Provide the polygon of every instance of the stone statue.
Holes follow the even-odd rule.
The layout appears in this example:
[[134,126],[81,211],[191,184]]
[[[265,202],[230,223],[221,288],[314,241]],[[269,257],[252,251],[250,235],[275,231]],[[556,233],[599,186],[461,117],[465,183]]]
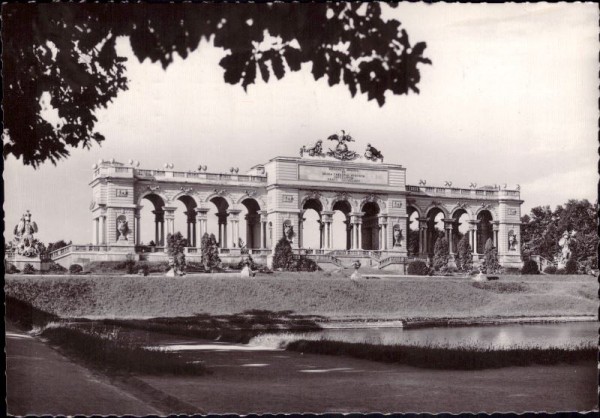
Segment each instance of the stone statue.
[[401,228],[397,225],[395,225],[393,229],[393,246],[394,248],[401,247],[402,245],[402,240],[403,240]]
[[366,150],[364,154],[365,158],[366,158],[371,161],[375,161],[380,160],[382,163],[384,157],[380,151],[373,147],[369,144],[367,144]]
[[327,153],[327,155],[343,161],[349,161],[354,160],[360,156],[357,153],[348,149],[347,142],[355,142],[349,134],[346,134],[344,130],[341,130],[342,135],[335,134],[331,135],[326,139],[336,141],[338,142],[334,150],[330,149]]
[[511,251],[516,251],[517,249],[517,241],[516,236],[513,231],[511,231],[509,232],[508,241],[508,250]]
[[300,156],[303,156],[304,154],[305,153],[312,157],[315,156],[324,156],[325,154],[323,153],[322,144],[323,140],[318,140],[314,145],[310,146],[303,146],[300,150]]
[[571,257],[571,251],[570,246],[574,236],[576,235],[576,231],[565,231],[562,236],[558,243],[561,249],[559,256],[559,260],[558,262],[559,268],[564,268],[567,262]]
[[16,249],[17,254],[27,257],[34,257],[40,254],[37,248],[37,241],[34,237],[33,234],[38,232],[37,224],[31,220],[31,214],[28,209],[23,215],[21,219],[14,229],[14,233],[15,237],[13,241],[13,245]]
[[292,242],[295,234],[294,235],[293,225],[289,224],[284,224],[284,235],[287,239],[288,241]]
[[127,234],[128,236],[129,230],[128,223],[126,219],[121,218],[117,220],[117,227],[118,237],[117,241],[128,241]]

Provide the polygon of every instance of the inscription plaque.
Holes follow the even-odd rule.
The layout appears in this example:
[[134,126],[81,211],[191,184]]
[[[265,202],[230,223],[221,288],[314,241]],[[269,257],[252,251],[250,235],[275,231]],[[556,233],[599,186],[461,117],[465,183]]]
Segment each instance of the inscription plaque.
[[116,197],[128,197],[128,190],[126,189],[116,189]]
[[388,172],[380,170],[371,170],[354,168],[332,167],[324,167],[299,165],[299,180],[347,183],[362,184],[371,184],[388,185]]

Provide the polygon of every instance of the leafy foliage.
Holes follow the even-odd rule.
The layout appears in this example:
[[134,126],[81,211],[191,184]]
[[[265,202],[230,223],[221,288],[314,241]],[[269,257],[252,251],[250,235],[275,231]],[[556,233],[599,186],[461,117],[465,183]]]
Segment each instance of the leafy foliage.
[[313,260],[305,256],[299,256],[295,263],[294,269],[295,271],[304,272],[312,272],[320,270],[320,269],[317,263]]
[[556,274],[557,270],[557,267],[552,265],[549,265],[544,269],[544,273],[549,274]]
[[15,274],[20,272],[20,271],[14,264],[10,263],[5,267],[5,273],[8,274]]
[[77,264],[71,264],[69,268],[69,273],[72,274],[79,274],[83,272],[83,268],[81,265]]
[[[354,97],[359,91],[382,106],[388,92],[398,95],[419,92],[420,73],[418,65],[432,63],[424,54],[426,43],[411,44],[399,21],[382,19],[380,3],[275,3],[231,4],[224,3],[142,4],[5,4],[2,9],[3,39],[4,109],[10,109],[5,115],[5,136],[4,155],[12,155],[35,167],[47,160],[54,163],[69,155],[69,147],[88,147],[105,139],[95,128],[97,110],[107,107],[127,85],[125,58],[118,56],[115,47],[117,37],[128,37],[134,54],[141,61],[159,62],[167,69],[176,54],[184,59],[197,49],[202,39],[227,52],[220,63],[224,70],[224,82],[231,84],[240,84],[245,91],[259,76],[266,82],[273,78],[281,79],[286,73],[297,71],[310,62],[314,80],[326,78],[330,86],[343,83]],[[43,118],[40,100],[44,94],[49,95],[49,105],[58,111],[60,122],[57,126]]]
[[419,231],[417,231],[409,230],[408,235],[408,253],[411,254],[418,254],[419,250]]
[[421,260],[417,260],[409,263],[407,270],[407,274],[412,275],[428,275],[429,273],[429,268],[425,262]]
[[202,253],[201,261],[204,266],[205,270],[212,271],[212,269],[217,268],[221,262],[218,251],[218,246],[216,238],[214,234],[205,233],[201,240],[201,255]]
[[273,258],[273,269],[280,269],[288,271],[294,269],[295,262],[292,249],[290,243],[286,237],[282,237],[276,245]]
[[521,274],[539,274],[539,269],[537,263],[533,260],[528,260],[526,261],[525,261],[523,266],[521,270]]
[[23,268],[22,273],[25,274],[33,274],[36,272],[34,267],[31,265],[32,264],[26,263]]
[[449,259],[449,252],[448,241],[445,237],[441,237],[436,240],[434,247],[434,251],[433,266],[436,271],[444,271],[447,267]]
[[500,265],[498,259],[497,249],[494,246],[491,238],[488,238],[484,247],[484,259],[483,268],[484,272],[489,274],[498,272],[500,269]]
[[457,268],[461,271],[466,271],[471,272],[473,263],[472,254],[472,250],[469,242],[469,238],[467,234],[465,234],[458,243],[457,250],[457,256],[456,260],[457,264]]
[[570,200],[564,205],[559,205],[553,212],[549,206],[532,208],[531,215],[522,216],[522,227],[521,234],[523,255],[525,259],[530,255],[540,255],[550,260],[555,260],[560,250],[558,242],[565,231],[573,231],[577,233],[571,243],[572,257],[579,262],[589,262],[592,268],[597,268],[597,250],[598,244],[597,221],[598,205],[585,200]]
[[68,271],[66,268],[59,264],[54,262],[51,262],[49,265],[49,271],[52,273],[60,273],[60,274],[64,273]]
[[173,234],[168,234],[167,239],[167,248],[168,254],[173,263],[173,267],[176,273],[181,274],[185,273],[186,265],[185,255],[184,251],[188,244],[187,241],[180,232],[177,232]]
[[565,265],[565,270],[566,274],[577,274],[578,272],[578,267],[577,262],[573,259],[572,258],[568,260]]

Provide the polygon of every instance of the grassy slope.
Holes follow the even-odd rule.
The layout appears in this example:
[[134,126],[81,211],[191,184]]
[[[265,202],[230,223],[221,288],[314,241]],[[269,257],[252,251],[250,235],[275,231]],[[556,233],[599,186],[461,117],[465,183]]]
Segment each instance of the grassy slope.
[[5,293],[30,303],[37,308],[65,317],[95,316],[100,317],[118,317],[185,316],[199,313],[218,314],[232,314],[254,309],[277,311],[290,310],[299,314],[321,315],[333,318],[384,318],[501,317],[549,315],[594,315],[597,311],[597,281],[592,276],[503,276],[499,282],[473,283],[470,279],[452,278],[409,278],[351,281],[342,276],[325,277],[322,273],[279,273],[274,275],[247,279],[231,277],[200,275],[178,278],[127,276],[6,276]]

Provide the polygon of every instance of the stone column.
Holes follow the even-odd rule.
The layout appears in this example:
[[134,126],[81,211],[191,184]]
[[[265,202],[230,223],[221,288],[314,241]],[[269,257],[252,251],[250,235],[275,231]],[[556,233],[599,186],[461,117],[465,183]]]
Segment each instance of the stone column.
[[218,242],[219,240],[219,247],[223,249],[228,248],[227,235],[227,221],[228,213],[217,213],[216,216],[218,217],[219,233]]
[[362,223],[362,217],[365,213],[360,212],[355,215],[356,220],[357,234],[357,244],[356,249],[361,250],[362,250],[362,227],[361,229]]
[[99,218],[94,218],[93,221],[93,233],[92,244],[99,244]]
[[303,241],[304,235],[303,228],[304,230],[304,223],[306,219],[303,217],[304,211],[301,211],[298,215],[298,245],[299,249],[304,247]]
[[470,220],[472,221],[469,221],[470,227],[471,239],[471,243],[473,254],[479,254],[478,249],[478,240],[477,235],[478,225],[478,221],[474,220]]
[[140,246],[141,242],[141,216],[140,209],[136,209],[135,216],[135,244]]
[[495,221],[494,223],[493,221],[493,244],[496,249],[498,249],[499,245],[498,235],[499,231],[499,221]]
[[384,251],[382,250],[387,250],[387,217],[384,215],[379,215],[378,217],[379,235],[379,242],[378,249]]
[[261,232],[261,248],[266,249],[267,247],[267,226],[268,222],[267,213],[266,211],[262,211],[260,212]]
[[324,248],[331,249],[333,245],[332,234],[332,230],[331,226],[333,219],[333,212],[327,211],[323,211],[321,214],[322,218],[321,218],[324,224]]
[[162,234],[163,234],[162,240],[166,252],[168,244],[166,239],[170,235],[175,233],[174,229],[175,209],[176,208],[166,207],[164,209],[165,213],[164,217],[166,224],[166,236],[164,236],[164,225],[163,230]]
[[228,212],[230,220],[229,224],[231,227],[231,236],[232,240],[231,247],[234,248],[239,248],[239,213],[242,211],[238,209],[229,209]]
[[195,246],[200,249],[201,243],[202,238],[207,231],[207,219],[208,209],[204,208],[195,208],[196,216],[196,222],[195,227],[196,231],[195,236],[196,237]]
[[418,218],[419,228],[419,252],[421,256],[426,256],[428,251],[428,240],[427,236],[428,222],[427,218]]
[[453,239],[453,232],[455,221],[453,218],[447,218],[443,219],[446,238],[448,242],[448,247],[450,255],[454,254],[455,248],[454,250]]
[[155,242],[156,246],[164,246],[165,242],[164,241],[164,210],[155,210],[152,212],[155,216]]

